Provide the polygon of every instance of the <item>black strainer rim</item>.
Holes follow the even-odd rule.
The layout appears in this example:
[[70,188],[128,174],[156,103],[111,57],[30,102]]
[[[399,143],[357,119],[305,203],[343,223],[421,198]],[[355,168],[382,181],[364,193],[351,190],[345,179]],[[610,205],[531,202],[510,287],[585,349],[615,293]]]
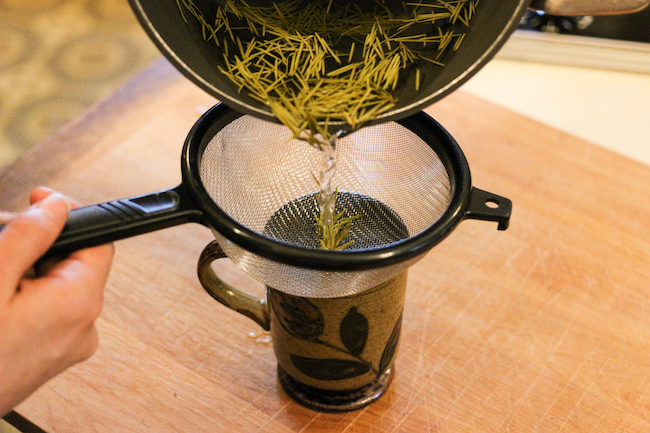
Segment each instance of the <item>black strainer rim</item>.
[[449,176],[451,200],[447,209],[434,224],[417,234],[385,246],[369,249],[339,250],[334,251],[308,248],[287,244],[250,229],[232,218],[214,202],[200,180],[200,164],[203,151],[217,132],[234,120],[244,115],[229,108],[224,103],[219,103],[206,112],[196,123],[186,138],[181,165],[183,183],[197,203],[197,207],[203,210],[204,223],[234,243],[250,252],[271,260],[298,267],[321,270],[344,271],[364,270],[392,265],[414,258],[426,252],[446,237],[464,219],[471,192],[471,177],[468,163],[456,141],[440,124],[424,112],[419,112],[396,122],[416,134],[438,154]]

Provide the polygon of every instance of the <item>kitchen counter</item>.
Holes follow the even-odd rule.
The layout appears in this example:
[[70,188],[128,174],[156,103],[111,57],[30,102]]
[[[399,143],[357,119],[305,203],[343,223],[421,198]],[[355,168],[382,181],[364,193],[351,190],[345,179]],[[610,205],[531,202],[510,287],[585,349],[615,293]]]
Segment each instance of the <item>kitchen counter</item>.
[[[395,379],[386,395],[363,410],[342,414],[322,414],[299,406],[283,392],[277,380],[272,348],[253,322],[216,302],[200,287],[194,270],[201,250],[212,238],[210,231],[193,223],[118,242],[114,266],[106,292],[104,312],[98,322],[102,345],[95,357],[55,378],[17,408],[18,412],[49,432],[405,432],[644,432],[650,429],[645,410],[650,406],[650,236],[649,167],[459,90],[427,110],[454,135],[469,159],[474,185],[512,199],[514,208],[509,230],[500,233],[493,222],[463,221],[453,233],[410,270]],[[45,183],[88,204],[174,187],[180,180],[180,153],[185,136],[201,113],[216,102],[179,75],[166,61],[160,61],[117,93],[0,173],[0,209],[22,210],[32,187]],[[259,287],[234,272],[230,277],[259,295]]]
[[650,95],[650,43],[620,41],[590,37],[519,30],[512,35],[497,56],[483,68],[461,88],[465,91],[616,152],[650,165],[650,106],[648,102]]

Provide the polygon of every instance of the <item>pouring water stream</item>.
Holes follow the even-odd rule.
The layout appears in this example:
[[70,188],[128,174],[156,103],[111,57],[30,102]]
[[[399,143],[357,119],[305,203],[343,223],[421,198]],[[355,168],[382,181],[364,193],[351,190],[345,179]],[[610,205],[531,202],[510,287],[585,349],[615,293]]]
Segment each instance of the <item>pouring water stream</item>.
[[332,186],[332,180],[336,172],[336,141],[343,131],[340,131],[332,136],[329,141],[325,140],[321,140],[321,166],[318,181],[320,188],[319,198],[318,202],[320,214],[322,215],[322,220],[325,225],[333,225],[334,221],[334,212],[336,199],[336,195]]

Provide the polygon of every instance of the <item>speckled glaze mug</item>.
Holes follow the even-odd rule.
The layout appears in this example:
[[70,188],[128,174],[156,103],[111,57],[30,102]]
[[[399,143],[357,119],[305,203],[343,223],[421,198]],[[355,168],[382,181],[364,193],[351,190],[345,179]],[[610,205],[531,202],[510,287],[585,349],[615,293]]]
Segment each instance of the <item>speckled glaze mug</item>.
[[223,281],[211,267],[212,262],[226,257],[218,243],[213,241],[204,250],[199,260],[198,273],[202,285],[211,296],[226,306],[252,319],[264,329],[271,332],[273,348],[278,362],[278,377],[285,391],[295,400],[309,408],[327,412],[349,411],[363,407],[380,397],[387,390],[394,374],[394,364],[400,333],[408,270],[403,272],[385,282],[355,295],[332,298],[313,298],[291,295],[267,286],[266,299],[261,299],[243,292]]

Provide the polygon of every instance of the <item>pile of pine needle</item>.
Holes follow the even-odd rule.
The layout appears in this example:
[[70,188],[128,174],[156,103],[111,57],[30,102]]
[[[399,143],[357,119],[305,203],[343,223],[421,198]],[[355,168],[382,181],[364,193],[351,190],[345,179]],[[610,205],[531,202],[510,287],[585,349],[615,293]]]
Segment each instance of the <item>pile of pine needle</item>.
[[344,122],[353,131],[393,107],[397,100],[393,92],[409,73],[413,75],[415,90],[419,91],[423,78],[421,64],[430,63],[443,67],[442,60],[446,52],[457,50],[462,42],[479,0],[423,0],[402,3],[403,12],[398,15],[379,1],[364,9],[354,2],[346,2],[344,7],[334,4],[332,0],[291,0],[271,2],[264,6],[252,6],[245,0],[228,0],[209,18],[191,0],[176,0],[186,22],[189,15],[200,23],[204,40],[215,43],[224,59],[220,70],[243,92],[267,105],[278,120],[291,129],[295,136],[319,147],[331,137],[330,124]]

